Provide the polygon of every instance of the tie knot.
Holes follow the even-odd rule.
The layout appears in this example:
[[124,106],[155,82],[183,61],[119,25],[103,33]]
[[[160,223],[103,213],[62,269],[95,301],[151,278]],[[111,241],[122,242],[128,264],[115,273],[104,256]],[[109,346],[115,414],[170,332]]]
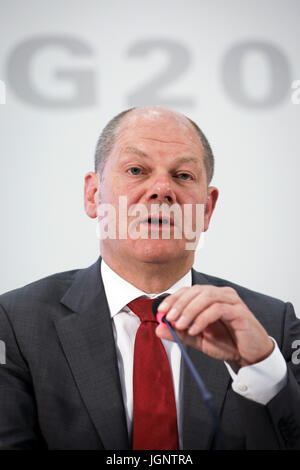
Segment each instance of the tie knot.
[[156,322],[155,318],[152,311],[152,304],[154,299],[144,298],[138,298],[129,303],[128,302],[128,307],[140,318],[141,322]]

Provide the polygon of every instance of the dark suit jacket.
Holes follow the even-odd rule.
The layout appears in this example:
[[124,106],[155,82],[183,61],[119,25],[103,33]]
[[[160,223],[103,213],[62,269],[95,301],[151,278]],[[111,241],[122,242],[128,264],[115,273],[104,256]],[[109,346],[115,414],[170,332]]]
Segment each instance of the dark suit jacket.
[[[75,270],[56,274],[0,296],[0,339],[6,343],[6,364],[0,365],[0,449],[130,449],[127,432],[111,319],[101,278],[99,257],[96,263],[86,269]],[[220,418],[222,429],[221,447],[228,449],[300,449],[300,366],[291,364],[292,342],[300,337],[300,322],[295,316],[292,305],[252,291],[221,279],[199,273],[192,270],[193,283],[221,286],[232,286],[265,328],[270,336],[275,338],[288,364],[288,383],[265,407],[235,393],[231,387],[231,379],[224,363],[191,348],[187,349],[206,386],[213,396],[213,402]],[[183,364],[181,402],[183,449],[209,449],[213,443],[212,421],[189,372]]]

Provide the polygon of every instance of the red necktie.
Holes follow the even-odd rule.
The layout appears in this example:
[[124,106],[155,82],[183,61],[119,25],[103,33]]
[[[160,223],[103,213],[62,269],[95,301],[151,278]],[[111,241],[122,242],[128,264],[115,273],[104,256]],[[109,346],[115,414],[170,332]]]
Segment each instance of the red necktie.
[[136,334],[134,350],[133,389],[133,449],[144,450],[178,450],[178,436],[176,408],[172,376],[169,361],[164,347],[161,341],[155,334],[157,323],[152,312],[152,299],[139,298],[129,303],[128,307],[140,318],[141,322]]

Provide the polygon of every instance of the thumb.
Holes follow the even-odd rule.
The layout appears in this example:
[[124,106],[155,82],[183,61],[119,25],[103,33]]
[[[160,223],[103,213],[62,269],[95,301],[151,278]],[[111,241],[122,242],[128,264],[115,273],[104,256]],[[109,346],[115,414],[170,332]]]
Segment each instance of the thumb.
[[173,337],[169,330],[167,324],[160,322],[155,331],[157,336],[162,339],[164,339],[174,341]]

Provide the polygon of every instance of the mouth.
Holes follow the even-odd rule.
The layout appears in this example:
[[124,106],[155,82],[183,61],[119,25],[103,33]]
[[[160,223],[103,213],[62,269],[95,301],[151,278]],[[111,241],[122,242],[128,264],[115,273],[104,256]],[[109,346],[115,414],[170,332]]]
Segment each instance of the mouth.
[[172,220],[168,218],[161,216],[151,216],[149,217],[143,221],[143,223],[147,223],[148,225],[161,226],[174,225]]

